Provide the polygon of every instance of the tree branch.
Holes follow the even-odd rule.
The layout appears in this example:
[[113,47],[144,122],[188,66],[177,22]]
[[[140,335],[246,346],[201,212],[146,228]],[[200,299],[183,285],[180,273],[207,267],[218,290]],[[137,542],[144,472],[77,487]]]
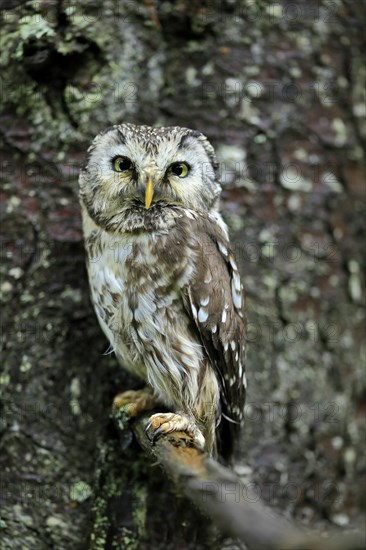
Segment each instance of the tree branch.
[[[145,430],[150,415],[143,415],[130,424],[140,445],[151,459],[157,460],[163,469],[174,482],[182,493],[189,499],[224,532],[245,542],[250,549],[261,550],[334,550],[363,549],[366,544],[361,535],[346,535],[335,532],[326,538],[322,535],[308,534],[257,500],[258,496],[250,492],[249,486],[245,485],[234,473],[202,452],[193,447],[189,437],[182,433],[175,433],[162,437],[153,445],[147,436]],[[117,418],[117,428],[122,429]]]

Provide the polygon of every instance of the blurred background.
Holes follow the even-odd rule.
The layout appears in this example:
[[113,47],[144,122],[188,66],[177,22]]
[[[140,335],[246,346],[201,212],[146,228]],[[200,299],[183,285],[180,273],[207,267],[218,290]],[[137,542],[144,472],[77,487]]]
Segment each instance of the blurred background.
[[307,525],[326,531],[331,526],[351,531],[363,515],[365,399],[364,300],[365,121],[364,6],[362,0],[274,2],[259,1],[92,1],[2,1],[0,122],[2,147],[1,162],[1,328],[3,357],[0,378],[1,404],[1,472],[2,514],[0,533],[5,548],[47,549],[116,548],[140,549],[243,548],[218,533],[213,526],[173,492],[158,467],[151,468],[133,443],[123,451],[109,420],[110,400],[128,383],[112,355],[103,355],[108,347],[91,307],[85,269],[77,184],[78,170],[90,140],[102,129],[116,123],[187,126],[205,133],[217,149],[223,189],[222,211],[231,233],[248,298],[249,316],[248,398],[236,471],[271,506]]

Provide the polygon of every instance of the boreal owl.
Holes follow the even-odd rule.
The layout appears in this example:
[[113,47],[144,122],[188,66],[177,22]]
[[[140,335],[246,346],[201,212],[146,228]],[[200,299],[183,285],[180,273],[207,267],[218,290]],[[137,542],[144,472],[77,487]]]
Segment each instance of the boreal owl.
[[100,324],[122,366],[145,382],[145,390],[125,392],[115,399],[116,406],[128,405],[129,414],[133,416],[143,410],[159,407],[168,412],[159,412],[151,416],[148,431],[155,438],[173,431],[186,431],[198,447],[203,447],[210,453],[227,457],[231,454],[243,416],[246,383],[245,364],[246,343],[244,294],[225,223],[218,211],[220,194],[219,169],[213,148],[205,136],[197,131],[179,127],[154,127],[120,124],[108,128],[96,136],[89,149],[79,180],[88,273],[93,304]]

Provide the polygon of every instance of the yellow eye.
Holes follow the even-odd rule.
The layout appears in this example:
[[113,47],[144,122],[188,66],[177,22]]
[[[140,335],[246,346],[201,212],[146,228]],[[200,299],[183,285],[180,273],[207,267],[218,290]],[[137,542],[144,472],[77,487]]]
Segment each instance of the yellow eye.
[[189,165],[183,162],[176,162],[171,165],[171,172],[175,175],[181,178],[185,178],[188,174],[190,169]]
[[132,169],[132,163],[130,159],[126,157],[119,156],[114,159],[113,160],[113,169],[118,172],[124,172],[128,171]]

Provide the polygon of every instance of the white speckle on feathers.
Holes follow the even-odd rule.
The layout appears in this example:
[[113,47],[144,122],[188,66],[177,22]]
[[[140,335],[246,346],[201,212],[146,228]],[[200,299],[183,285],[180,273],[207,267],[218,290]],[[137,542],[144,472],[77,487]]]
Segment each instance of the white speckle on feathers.
[[198,321],[201,323],[206,322],[208,318],[208,313],[206,309],[202,307],[201,307],[198,312]]

